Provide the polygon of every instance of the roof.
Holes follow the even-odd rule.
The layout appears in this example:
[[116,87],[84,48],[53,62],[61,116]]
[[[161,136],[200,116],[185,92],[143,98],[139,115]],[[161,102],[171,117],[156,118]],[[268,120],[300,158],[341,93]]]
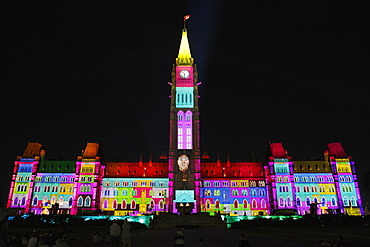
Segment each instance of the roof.
[[88,159],[89,158],[95,158],[97,156],[99,148],[99,144],[97,143],[87,143],[86,147],[83,151],[82,156],[82,158]]
[[258,162],[201,162],[201,178],[255,178],[264,177],[264,171],[262,163]]
[[22,156],[22,158],[33,158],[40,155],[41,146],[43,146],[39,143],[37,143],[29,142]]
[[76,161],[41,161],[37,171],[39,173],[72,173],[76,172]]
[[329,155],[331,156],[335,156],[337,158],[346,158],[348,157],[345,152],[341,144],[342,143],[330,143],[329,145],[328,143]]
[[184,64],[191,65],[193,64],[193,60],[191,56],[191,53],[189,44],[187,36],[187,30],[183,28],[182,35],[179,51],[178,56],[177,60],[176,58],[176,63],[179,64]]
[[330,164],[329,164],[325,161],[293,161],[293,165],[294,173],[331,173],[332,171]]
[[140,177],[151,178],[149,177],[158,178],[168,178],[168,162],[106,162],[105,177],[114,178],[128,178],[132,177],[135,178]]
[[287,158],[287,155],[282,144],[283,143],[271,143],[270,146],[271,153],[274,158]]

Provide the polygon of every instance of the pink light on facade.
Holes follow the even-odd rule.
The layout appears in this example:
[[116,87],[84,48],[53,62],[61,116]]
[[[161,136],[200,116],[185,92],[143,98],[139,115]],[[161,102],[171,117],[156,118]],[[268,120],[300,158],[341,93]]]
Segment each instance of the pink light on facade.
[[183,111],[179,111],[177,115],[178,115],[178,149],[192,149],[193,145],[192,144],[192,112],[188,110],[185,114]]

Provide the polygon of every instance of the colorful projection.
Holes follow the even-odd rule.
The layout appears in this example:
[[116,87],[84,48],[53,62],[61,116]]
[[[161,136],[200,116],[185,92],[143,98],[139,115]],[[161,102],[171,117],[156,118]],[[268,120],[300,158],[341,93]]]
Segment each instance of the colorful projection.
[[176,108],[194,108],[194,88],[192,87],[176,87]]
[[191,66],[177,66],[176,69],[176,87],[193,87],[193,67]]
[[192,149],[193,145],[192,144],[192,112],[188,110],[185,114],[183,111],[179,111],[177,115],[178,115],[178,149]]

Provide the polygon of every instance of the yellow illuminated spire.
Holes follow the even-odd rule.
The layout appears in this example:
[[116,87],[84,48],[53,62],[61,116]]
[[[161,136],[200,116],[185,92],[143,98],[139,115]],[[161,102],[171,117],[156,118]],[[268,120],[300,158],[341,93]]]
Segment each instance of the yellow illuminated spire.
[[188,40],[187,35],[187,30],[185,29],[183,29],[182,33],[182,37],[180,45],[179,53],[178,54],[178,58],[184,58],[188,59],[191,58],[191,54]]
[[190,15],[186,15],[185,17],[184,15],[184,27],[182,31],[182,37],[180,45],[179,53],[178,54],[178,58],[176,58],[176,64],[179,65],[192,65],[194,60],[191,56],[190,48],[187,36],[187,31],[185,23],[190,17]]
[[176,60],[176,64],[187,65],[192,65],[193,63],[193,59],[191,56],[190,48],[187,36],[187,30],[185,29],[183,29],[182,33],[182,37],[179,50],[178,57]]

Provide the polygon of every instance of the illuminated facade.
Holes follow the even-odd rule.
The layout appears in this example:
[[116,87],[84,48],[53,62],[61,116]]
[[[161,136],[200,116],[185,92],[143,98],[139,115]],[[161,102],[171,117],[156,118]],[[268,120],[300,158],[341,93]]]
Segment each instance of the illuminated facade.
[[261,162],[233,162],[229,160],[222,162],[218,159],[212,162],[206,154],[201,155],[200,144],[200,117],[198,101],[198,72],[191,54],[186,29],[183,29],[179,52],[171,74],[171,91],[169,141],[169,149],[168,156],[161,156],[159,162],[153,162],[151,158],[146,162],[107,162],[100,159],[98,143],[88,143],[80,156],[74,161],[58,161],[46,160],[44,151],[39,143],[29,143],[23,155],[16,158],[7,205],[8,208],[16,208],[23,213],[46,214],[72,214],[143,215],[163,212],[184,213],[207,212],[211,214],[250,215],[324,214],[341,213],[352,215],[363,215],[362,205],[354,163],[351,157],[347,156],[340,143],[330,143],[322,161],[293,161],[281,143],[270,143],[265,160]]

